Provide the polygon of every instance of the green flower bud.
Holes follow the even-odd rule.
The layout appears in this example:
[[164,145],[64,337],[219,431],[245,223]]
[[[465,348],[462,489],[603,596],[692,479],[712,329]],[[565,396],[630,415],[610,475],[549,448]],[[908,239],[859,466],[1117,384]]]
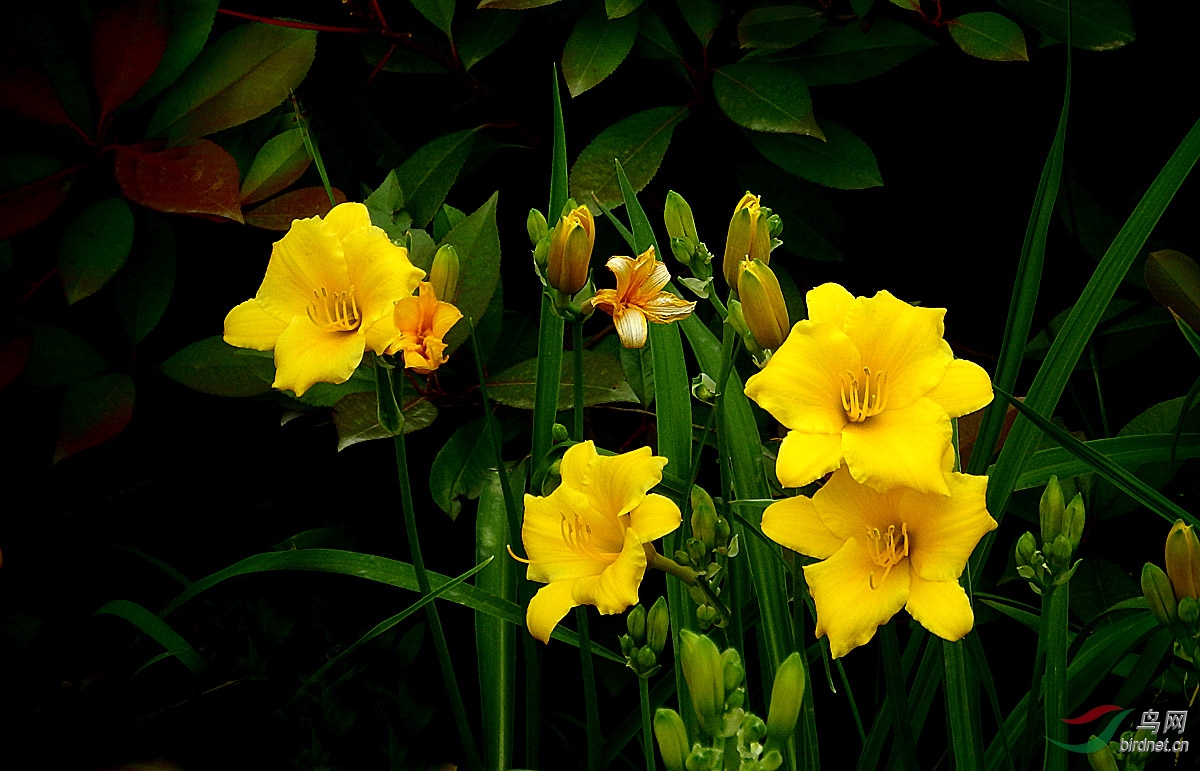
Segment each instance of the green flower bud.
[[568,441],[569,437],[569,434],[565,425],[558,423],[554,423],[552,426],[552,434],[551,438],[552,444],[556,444]]
[[646,620],[647,616],[645,608],[640,604],[636,604],[627,614],[626,619],[629,636],[639,645],[643,644],[646,638]]
[[691,560],[694,564],[701,565],[706,562],[709,550],[701,540],[697,538],[689,538],[686,542],[686,546]]
[[690,266],[695,253],[695,249],[690,242],[685,239],[679,238],[670,238],[669,243],[671,252],[676,259],[685,266]]
[[1200,617],[1200,600],[1189,597],[1184,597],[1178,601],[1178,618],[1190,629],[1194,629],[1197,621]]
[[790,332],[790,321],[778,279],[764,261],[754,260],[741,262],[737,287],[745,322],[761,349],[777,350]]
[[1192,527],[1177,519],[1167,537],[1165,549],[1165,566],[1177,599],[1181,600],[1185,597],[1200,598],[1200,545]]
[[768,739],[767,743],[770,748],[782,747],[794,730],[800,711],[806,684],[803,663],[799,652],[793,652],[780,666],[776,674],[771,696],[767,722]]
[[1178,618],[1177,604],[1170,579],[1159,567],[1150,563],[1146,563],[1141,574],[1141,588],[1151,611],[1162,626],[1170,628]]
[[1085,513],[1083,499],[1081,493],[1076,493],[1068,505],[1064,513],[1063,523],[1064,531],[1070,542],[1072,553],[1077,549],[1081,539],[1085,523]]
[[535,244],[533,254],[536,265],[544,272],[548,265],[548,260],[550,241],[549,235]]
[[742,685],[745,679],[745,671],[740,656],[734,648],[728,648],[721,655],[723,682],[725,693],[731,693]]
[[526,224],[528,237],[530,238],[531,245],[535,246],[548,234],[548,224],[544,215],[538,209],[532,208],[527,216]]
[[682,239],[687,241],[694,247],[699,244],[698,235],[690,206],[682,196],[672,190],[668,192],[664,207],[664,219],[667,232],[672,239]]
[[565,295],[572,295],[579,291],[587,281],[590,261],[595,239],[594,220],[590,210],[585,206],[580,206],[561,217],[551,233],[546,272],[547,283]]
[[730,300],[728,307],[728,315],[725,322],[740,336],[744,338],[748,336],[750,331],[745,320],[742,305],[738,300]]
[[648,676],[657,668],[657,657],[654,651],[647,646],[641,648],[637,651],[635,663],[636,665],[635,670],[640,674]]
[[1018,567],[1031,565],[1033,563],[1037,550],[1035,539],[1032,533],[1027,531],[1018,539],[1015,550],[1016,554],[1016,563]]
[[702,628],[706,629],[716,624],[720,619],[719,613],[714,607],[704,604],[693,595],[693,600],[697,602],[696,617]]
[[[727,695],[725,702],[726,710],[734,711],[739,710],[744,706],[745,700],[745,690],[740,688]],[[722,735],[727,736],[732,735],[728,722],[730,717],[727,713],[726,718],[726,725]],[[740,722],[741,717],[737,717],[737,721]]]
[[665,765],[669,771],[684,771],[686,762],[690,753],[686,731],[683,721],[677,712],[671,709],[660,708],[656,711],[653,721],[653,730],[662,757]]
[[702,487],[693,485],[689,497],[692,510],[691,525],[693,536],[701,541],[705,549],[705,554],[715,546],[716,526],[718,515],[712,498]]
[[761,743],[767,735],[767,726],[761,719],[752,714],[747,714],[743,719],[739,737],[745,746],[754,743]]
[[692,563],[688,554],[685,549],[677,549],[673,556],[673,560],[678,564],[684,567],[691,567]]
[[1053,564],[1057,568],[1069,564],[1073,550],[1068,535],[1060,533],[1053,540],[1049,545],[1049,555]]
[[[731,532],[728,520],[718,515],[715,531],[715,543],[722,545],[730,543],[730,536]],[[729,554],[730,557],[736,556],[736,552]]]
[[770,238],[777,239],[781,235],[783,228],[783,222],[777,214],[772,213],[767,219],[768,230]]
[[437,298],[442,301],[453,304],[456,298],[459,275],[460,262],[455,248],[449,244],[445,244],[436,251],[432,264],[428,280],[432,284]]
[[770,750],[764,754],[760,760],[760,764],[762,771],[776,771],[783,765],[783,759],[781,753],[777,750]]
[[693,748],[686,761],[685,766],[687,771],[714,771],[720,767],[723,754],[720,749],[712,748],[703,748],[697,743]]
[[710,734],[715,734],[720,726],[725,704],[723,669],[721,655],[710,638],[685,629],[680,631],[680,655],[685,678],[695,711],[703,728]]
[[637,643],[628,635],[621,635],[618,639],[621,651],[624,658],[631,664],[637,652],[638,648]]
[[669,634],[669,608],[666,598],[660,596],[649,611],[647,623],[647,645],[657,654],[661,654],[665,647]]
[[1044,548],[1053,542],[1057,535],[1063,532],[1062,523],[1065,505],[1062,489],[1056,476],[1052,475],[1048,481],[1040,501],[1039,510],[1042,543]]
[[1118,767],[1116,759],[1113,752],[1108,745],[1105,745],[1098,750],[1087,754],[1088,762],[1093,771],[1118,771]]

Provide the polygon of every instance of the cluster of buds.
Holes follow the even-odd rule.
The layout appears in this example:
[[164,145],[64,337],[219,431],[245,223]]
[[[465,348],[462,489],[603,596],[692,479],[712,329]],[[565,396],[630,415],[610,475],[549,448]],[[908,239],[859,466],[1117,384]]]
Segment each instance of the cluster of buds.
[[1062,487],[1055,476],[1051,476],[1041,499],[1039,508],[1041,547],[1039,551],[1034,535],[1030,532],[1023,533],[1016,545],[1016,562],[1018,574],[1029,582],[1031,588],[1038,594],[1046,593],[1066,583],[1078,568],[1079,560],[1071,562],[1080,542],[1085,522],[1085,512],[1081,494],[1077,493],[1069,503],[1065,505]]
[[586,300],[595,293],[590,280],[590,263],[595,240],[595,221],[587,205],[577,206],[574,200],[569,199],[552,230],[540,211],[532,208],[526,220],[527,233],[534,248],[535,266],[545,285],[550,288],[556,310],[566,318],[580,317]]
[[782,230],[782,221],[771,209],[762,207],[760,198],[747,191],[737,205],[729,225],[723,261],[724,276],[731,290],[738,290],[738,276],[742,261],[760,261],[765,264],[769,264],[771,251],[781,243],[777,237]]
[[707,298],[712,278],[712,255],[704,243],[699,239],[693,215],[690,206],[683,197],[674,191],[669,190],[664,207],[664,220],[669,239],[670,250],[674,257],[692,273],[692,277],[680,277],[680,282],[702,298]]
[[1191,526],[1178,519],[1168,534],[1165,547],[1166,572],[1149,562],[1144,566],[1141,578],[1142,589],[1152,612],[1163,625],[1173,631],[1178,649],[1187,658],[1195,662],[1200,638],[1200,543]]
[[[1097,750],[1087,754],[1088,762],[1093,771],[1142,771],[1149,760],[1154,754],[1154,735],[1151,728],[1140,728],[1135,732],[1125,731],[1118,741],[1114,740]],[[1134,750],[1135,746],[1143,749]]]
[[620,647],[629,668],[642,678],[647,678],[658,672],[661,667],[657,662],[665,647],[669,631],[669,611],[665,598],[659,597],[648,613],[641,604],[634,606],[626,615],[627,633],[619,638]]
[[697,580],[688,587],[689,595],[697,606],[696,616],[701,629],[706,630],[714,626],[723,627],[729,622],[728,612],[719,599],[721,589],[727,570],[729,558],[738,556],[739,548],[737,536],[732,534],[728,520],[719,514],[709,494],[698,486],[693,486],[690,496],[692,536],[685,542],[685,548],[677,550],[673,556],[676,563],[697,573]]
[[740,262],[737,281],[738,299],[730,299],[728,322],[740,336],[758,366],[765,366],[772,352],[780,347],[790,331],[790,320],[779,281],[766,262],[757,259]]
[[[684,630],[680,634],[680,657],[692,703],[704,739],[690,742],[682,718],[672,709],[658,709],[653,722],[654,731],[667,771],[711,771],[734,768],[740,771],[774,771],[783,764],[782,751],[797,722],[805,688],[804,666],[797,652],[784,661],[776,674],[766,722],[745,708],[745,669],[737,652],[731,648],[721,653],[707,636]],[[736,759],[727,756],[736,751]]]

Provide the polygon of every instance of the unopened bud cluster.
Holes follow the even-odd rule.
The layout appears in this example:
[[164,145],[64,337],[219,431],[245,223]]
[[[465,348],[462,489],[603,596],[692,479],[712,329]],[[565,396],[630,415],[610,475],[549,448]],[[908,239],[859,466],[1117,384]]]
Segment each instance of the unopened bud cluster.
[[692,277],[681,277],[679,281],[701,297],[707,297],[712,278],[712,255],[704,243],[699,239],[691,207],[682,196],[674,191],[669,190],[664,207],[664,221],[669,239],[670,251],[675,258],[692,273]]
[[[1142,771],[1155,752],[1147,747],[1154,747],[1154,735],[1151,728],[1141,728],[1134,732],[1126,731],[1120,737],[1097,750],[1088,754],[1088,762],[1093,771]],[[1127,749],[1133,747],[1144,747],[1140,750]],[[1122,747],[1128,748],[1122,751]]]
[[619,638],[620,647],[628,665],[639,677],[648,678],[661,669],[658,660],[665,647],[669,632],[669,611],[665,598],[659,597],[648,613],[641,604],[635,606],[626,615],[627,633]]
[[556,310],[566,318],[577,318],[584,314],[585,301],[595,293],[590,281],[590,263],[595,240],[595,221],[587,205],[577,206],[573,199],[568,201],[552,229],[541,211],[532,209],[527,217],[526,229],[534,249],[534,259],[537,272],[551,292]]
[[[774,771],[783,764],[782,751],[797,722],[805,688],[803,664],[798,653],[793,653],[776,672],[767,721],[746,709],[745,670],[738,653],[732,648],[720,652],[710,638],[684,629],[680,634],[680,656],[692,703],[702,734],[690,742],[681,717],[672,709],[658,709],[654,719],[654,732],[668,771],[712,771],[735,768],[741,771]],[[736,750],[737,759],[725,757]]]
[[698,486],[693,486],[690,498],[692,536],[685,542],[685,548],[677,550],[673,556],[676,563],[697,572],[697,583],[688,587],[690,597],[697,605],[696,616],[702,631],[714,626],[723,627],[729,622],[728,613],[719,598],[727,570],[729,558],[737,556],[739,549],[737,536],[732,534],[728,520],[720,515],[708,493]]
[[1144,566],[1141,578],[1142,590],[1152,612],[1162,625],[1173,631],[1179,652],[1195,662],[1200,642],[1200,543],[1192,527],[1177,519],[1168,535],[1165,546],[1165,571],[1149,562]]
[[1039,512],[1041,543],[1039,550],[1034,534],[1026,531],[1018,540],[1015,548],[1017,573],[1029,582],[1031,588],[1039,595],[1067,582],[1078,568],[1079,560],[1072,561],[1081,539],[1085,521],[1083,498],[1079,493],[1065,506],[1062,487],[1055,476],[1051,476],[1040,501]]

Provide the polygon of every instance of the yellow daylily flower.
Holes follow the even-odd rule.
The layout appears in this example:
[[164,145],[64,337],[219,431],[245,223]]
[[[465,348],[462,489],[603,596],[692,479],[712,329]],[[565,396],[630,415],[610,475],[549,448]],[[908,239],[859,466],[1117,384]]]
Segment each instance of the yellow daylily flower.
[[901,486],[944,495],[950,494],[940,463],[953,438],[950,419],[978,410],[993,400],[990,379],[979,365],[955,358],[943,338],[945,309],[913,307],[883,290],[870,298],[853,296],[841,286],[829,283],[807,292],[809,318],[798,322],[764,368],[747,381],[745,393],[790,430],[777,453],[777,476],[785,487],[801,487],[846,464],[853,479],[882,491]]
[[389,348],[388,353],[403,352],[404,367],[427,375],[449,359],[444,354],[446,346],[443,340],[446,334],[463,317],[459,309],[450,303],[439,301],[433,285],[429,282],[420,282],[419,295],[405,297],[396,302],[394,310],[394,324],[400,335]]
[[302,395],[317,382],[340,383],[348,381],[368,348],[380,355],[397,339],[392,317],[394,302],[413,293],[425,272],[411,265],[405,248],[394,245],[383,230],[372,225],[365,205],[346,202],[333,208],[326,216],[295,220],[284,238],[274,244],[263,282],[254,297],[231,309],[224,322],[224,341],[237,347],[275,351],[276,377],[272,387]]
[[612,315],[620,340],[625,348],[642,348],[645,344],[648,331],[647,322],[668,323],[684,318],[692,313],[697,303],[686,301],[663,289],[670,280],[670,274],[665,264],[657,260],[654,249],[650,247],[635,259],[625,256],[615,256],[608,260],[607,267],[616,275],[617,289],[599,289],[588,303]]
[[680,526],[681,512],[674,502],[663,496],[647,492],[660,482],[667,458],[653,455],[649,447],[614,456],[600,456],[591,440],[568,448],[561,462],[561,485],[547,497],[526,495],[522,539],[528,557],[527,579],[547,583],[532,599],[527,609],[527,625],[532,636],[547,643],[554,628],[572,607],[594,604],[602,614],[617,614],[638,602],[638,590],[648,562],[647,545]]
[[856,482],[846,468],[841,468],[812,498],[798,497],[776,502],[764,510],[762,532],[778,543],[800,553],[823,560],[803,568],[817,611],[816,637],[827,634],[834,659],[871,640],[877,628],[903,608],[929,631],[950,641],[961,639],[973,627],[973,611],[958,580],[974,547],[985,534],[998,527],[985,505],[987,477],[950,473],[945,475],[950,494],[945,496],[901,488],[882,493]]

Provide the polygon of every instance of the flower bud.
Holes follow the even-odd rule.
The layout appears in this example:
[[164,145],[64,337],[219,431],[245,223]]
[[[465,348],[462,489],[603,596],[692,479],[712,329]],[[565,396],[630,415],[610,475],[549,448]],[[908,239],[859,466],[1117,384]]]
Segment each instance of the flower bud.
[[735,649],[730,648],[721,653],[723,684],[726,693],[731,693],[742,685],[745,679],[745,670],[740,657]]
[[759,346],[763,349],[777,350],[786,338],[790,329],[788,313],[777,277],[762,260],[741,262],[737,286],[744,319]]
[[712,640],[706,636],[685,629],[680,631],[681,661],[694,709],[703,728],[711,734],[716,733],[720,726],[725,706],[723,667],[721,656]]
[[1178,616],[1188,629],[1194,629],[1198,620],[1200,620],[1200,600],[1189,597],[1185,597],[1179,600],[1178,607]]
[[1049,554],[1053,563],[1056,567],[1069,564],[1072,553],[1072,548],[1069,538],[1064,534],[1058,534],[1048,546],[1046,550]]
[[759,762],[762,771],[776,771],[783,765],[783,759],[781,753],[777,750],[773,749],[764,753]]
[[671,252],[680,263],[689,267],[695,254],[695,249],[687,239],[677,238],[670,238],[669,243]]
[[1085,523],[1085,512],[1083,500],[1081,493],[1076,494],[1067,506],[1063,518],[1063,529],[1070,542],[1072,553],[1077,549],[1081,540]]
[[703,748],[697,743],[693,748],[686,761],[685,765],[686,771],[714,771],[720,767],[723,755],[721,749],[711,748]]
[[1177,520],[1171,529],[1166,540],[1165,553],[1165,562],[1166,572],[1170,579],[1176,599],[1180,600],[1184,597],[1200,598],[1200,545],[1191,525],[1184,524],[1183,520]]
[[551,234],[547,266],[547,281],[554,288],[566,295],[572,295],[579,291],[587,281],[589,267],[595,236],[593,216],[587,206],[579,206],[561,217]]
[[1061,486],[1056,476],[1052,475],[1048,481],[1040,501],[1039,510],[1042,543],[1044,548],[1048,547],[1063,530],[1062,525],[1065,506],[1065,502]]
[[[758,238],[758,225],[761,210],[760,198],[747,191],[735,208],[728,230],[723,262],[723,271],[727,282],[732,289],[737,287],[737,275],[740,263],[755,251],[754,246]],[[764,220],[762,230],[767,239],[767,257],[764,262],[769,261],[769,234]]]
[[699,240],[692,212],[690,206],[682,196],[672,190],[668,192],[664,207],[664,217],[667,233],[673,239],[681,239],[687,241],[693,250],[698,246]]
[[643,647],[638,650],[635,661],[636,667],[636,671],[646,677],[650,676],[657,669],[657,657],[654,651],[647,647]]
[[1177,605],[1171,582],[1167,575],[1157,566],[1146,562],[1141,575],[1141,588],[1151,611],[1159,622],[1165,627],[1171,628],[1178,616],[1177,611]]
[[661,708],[656,711],[653,721],[653,731],[658,744],[659,750],[668,771],[684,771],[686,761],[690,753],[686,731],[683,721],[677,712],[671,709]]
[[690,497],[690,504],[692,509],[691,524],[693,536],[702,542],[708,552],[715,546],[715,530],[718,517],[712,498],[703,488],[694,485],[691,490]]
[[656,654],[661,654],[665,647],[669,633],[669,608],[666,598],[660,596],[649,611],[647,620],[646,643]]
[[[1106,743],[1100,749],[1087,754],[1087,759],[1090,766],[1093,771],[1118,771],[1118,767],[1116,759],[1113,752]],[[1092,739],[1097,738],[1093,735]]]
[[629,634],[619,636],[618,640],[622,654],[630,665],[636,654],[638,649],[637,644]]
[[744,745],[748,745],[752,743],[761,743],[767,735],[767,728],[765,723],[755,715],[751,714],[747,714],[743,718],[739,737]]
[[453,304],[457,292],[460,264],[460,260],[454,247],[448,243],[436,250],[429,275],[429,281],[432,285],[436,296],[438,300]]
[[535,246],[548,234],[548,224],[544,215],[538,209],[532,208],[527,216],[526,226],[531,245]]
[[768,745],[772,748],[783,746],[794,730],[800,711],[806,685],[803,664],[799,653],[793,652],[780,666],[776,674],[771,696],[767,722]]
[[640,604],[636,604],[627,614],[626,619],[629,636],[639,645],[645,641],[646,635],[646,609]]
[[1016,556],[1016,563],[1018,567],[1032,565],[1037,552],[1036,543],[1033,534],[1027,531],[1018,539],[1015,550]]

